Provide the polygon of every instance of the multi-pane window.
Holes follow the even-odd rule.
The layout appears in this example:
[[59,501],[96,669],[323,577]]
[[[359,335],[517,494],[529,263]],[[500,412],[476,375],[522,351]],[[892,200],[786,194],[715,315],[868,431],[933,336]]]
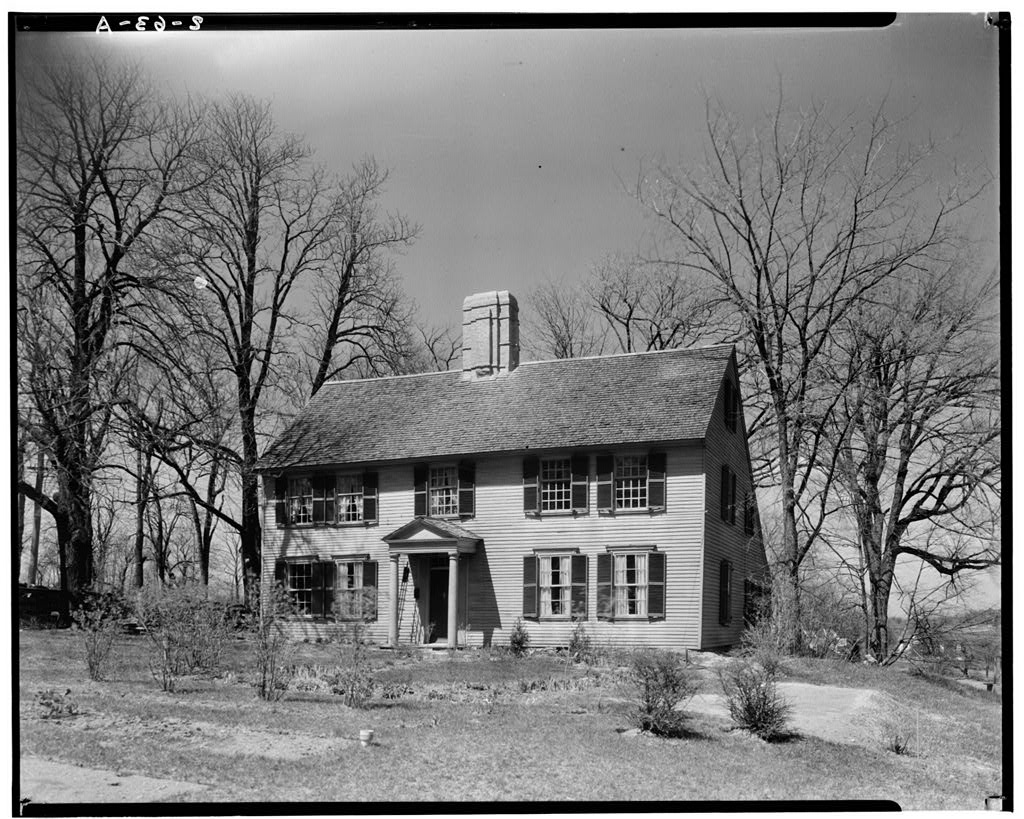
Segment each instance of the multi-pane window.
[[647,458],[644,454],[633,456],[619,456],[615,457],[614,476],[615,509],[639,509],[648,507],[647,480]]
[[311,562],[290,562],[287,567],[287,574],[288,592],[291,597],[297,613],[309,615],[312,610],[312,594],[313,586]]
[[458,472],[455,466],[444,466],[442,467],[431,467],[429,474],[429,515],[439,517],[459,515],[458,490]]
[[289,522],[296,524],[308,524],[313,522],[313,487],[310,477],[294,478],[288,480],[287,505]]
[[539,559],[540,577],[539,581],[540,601],[540,616],[568,616],[571,612],[571,596],[572,588],[571,565],[571,556],[543,556]]
[[616,616],[636,615],[643,616],[647,614],[647,554],[643,553],[614,554],[613,577],[613,589],[614,611]]
[[339,618],[345,620],[355,620],[362,619],[364,591],[363,584],[363,561],[349,561],[336,563],[336,608]]
[[363,520],[364,509],[363,498],[363,475],[339,475],[336,479],[336,517],[338,523],[359,522]]
[[572,479],[571,462],[569,458],[541,459],[540,466],[541,511],[563,511],[572,509]]

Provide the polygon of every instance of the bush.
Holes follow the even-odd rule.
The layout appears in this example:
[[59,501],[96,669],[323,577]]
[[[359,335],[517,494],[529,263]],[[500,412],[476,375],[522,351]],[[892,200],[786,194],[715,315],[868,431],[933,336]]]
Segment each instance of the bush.
[[62,695],[51,689],[36,692],[35,701],[40,718],[45,719],[59,719],[70,716],[78,715],[78,707],[71,697],[71,690],[67,689]]
[[261,592],[258,585],[252,583],[249,596],[255,600],[255,609],[250,623],[255,651],[254,660],[256,674],[255,687],[259,698],[268,701],[277,701],[284,695],[294,674],[285,664],[289,648],[289,643],[279,623],[294,612],[293,601],[286,591],[278,585],[269,586]]
[[578,620],[574,627],[570,640],[568,648],[569,656],[573,662],[580,663],[593,664],[597,657],[590,636],[586,631],[584,623]]
[[529,648],[530,638],[529,634],[521,618],[517,618],[514,624],[510,637],[509,650],[515,656],[522,656],[527,653]]
[[739,664],[719,676],[727,701],[731,718],[737,726],[748,730],[767,741],[784,738],[789,733],[787,728],[791,709],[789,703],[778,693],[775,675],[764,668],[753,664]]
[[686,726],[689,716],[678,707],[685,705],[699,689],[699,683],[693,672],[686,665],[682,657],[672,652],[649,650],[635,653],[631,658],[629,676],[638,689],[639,703],[632,715],[633,722],[640,729],[661,736],[677,737],[686,735]]
[[122,595],[112,592],[89,592],[84,597],[81,604],[72,614],[72,619],[83,635],[87,668],[90,679],[97,681],[103,679],[103,667],[112,652],[115,639],[129,620],[130,611]]

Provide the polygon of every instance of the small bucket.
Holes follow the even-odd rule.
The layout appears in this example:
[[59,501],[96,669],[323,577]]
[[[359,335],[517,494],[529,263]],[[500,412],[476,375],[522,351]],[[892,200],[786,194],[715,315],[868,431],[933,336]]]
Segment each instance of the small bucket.
[[373,742],[374,732],[372,729],[361,729],[359,736],[360,742],[362,747],[366,747]]
[[987,810],[1002,811],[1003,807],[1003,795],[992,795],[985,798],[985,809]]

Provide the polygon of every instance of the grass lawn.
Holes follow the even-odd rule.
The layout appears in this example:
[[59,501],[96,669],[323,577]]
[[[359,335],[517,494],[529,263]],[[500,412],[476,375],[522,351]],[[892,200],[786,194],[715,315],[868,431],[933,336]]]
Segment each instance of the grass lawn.
[[[177,799],[204,801],[665,800],[894,799],[904,808],[980,809],[986,795],[1001,793],[1001,702],[997,695],[952,687],[895,671],[807,660],[787,662],[785,680],[880,690],[930,725],[922,754],[911,756],[888,752],[881,737],[876,744],[839,744],[808,735],[772,745],[730,728],[727,719],[705,714],[694,717],[694,738],[672,741],[626,732],[631,691],[614,662],[590,668],[540,654],[520,660],[482,650],[425,658],[371,649],[377,680],[407,685],[397,700],[375,697],[365,709],[349,708],[328,692],[290,691],[276,704],[259,701],[249,683],[251,645],[239,639],[226,644],[218,676],[181,679],[176,693],[163,692],[150,673],[146,637],[123,637],[103,683],[88,680],[81,635],[73,631],[20,631],[20,753],[115,772],[201,783],[207,787]],[[33,698],[42,689],[70,690],[78,715],[44,720]],[[338,645],[296,645],[290,663],[337,665]],[[363,749],[357,739],[361,728],[375,729],[375,743]],[[705,691],[719,690],[714,672],[703,669]]]

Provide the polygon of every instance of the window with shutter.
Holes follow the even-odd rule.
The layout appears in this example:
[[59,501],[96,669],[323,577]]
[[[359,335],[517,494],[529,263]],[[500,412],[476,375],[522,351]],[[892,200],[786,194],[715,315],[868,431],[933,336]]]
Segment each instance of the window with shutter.
[[538,613],[538,594],[537,583],[538,575],[537,558],[533,554],[523,557],[523,617],[529,619],[537,619]]
[[313,561],[288,561],[286,565],[287,572],[286,576],[287,582],[286,589],[290,597],[296,613],[302,615],[311,615],[313,604]]
[[525,514],[536,514],[540,511],[539,502],[539,458],[535,456],[528,456],[523,458],[523,505]]
[[732,565],[727,559],[720,562],[719,605],[719,621],[721,625],[727,625],[731,622],[732,606]]
[[720,516],[723,521],[730,524],[734,524],[736,519],[736,489],[737,483],[735,474],[728,466],[724,465],[721,468],[720,497]]
[[744,533],[747,535],[754,535],[755,531],[756,499],[752,491],[744,494]]
[[665,615],[666,593],[665,554],[651,547],[632,547],[621,551],[613,550],[606,554],[598,555],[597,567],[598,619],[625,619],[636,618],[663,619]]
[[728,378],[724,380],[724,394],[723,398],[724,410],[724,418],[726,427],[732,432],[736,432],[737,412],[737,391],[732,381]]

